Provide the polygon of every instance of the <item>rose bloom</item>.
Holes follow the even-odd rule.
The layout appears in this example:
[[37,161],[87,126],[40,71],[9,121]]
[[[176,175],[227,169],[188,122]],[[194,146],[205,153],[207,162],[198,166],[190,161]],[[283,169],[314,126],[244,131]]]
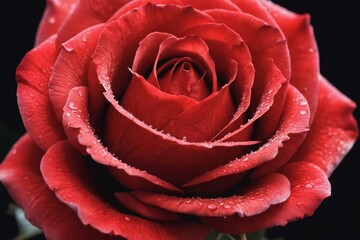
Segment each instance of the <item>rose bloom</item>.
[[257,0],[159,0],[155,1],[131,0],[53,0],[48,2],[38,29],[35,46],[23,59],[16,70],[18,105],[27,133],[13,146],[0,167],[0,178],[17,204],[24,209],[28,221],[42,229],[47,239],[204,239],[214,229],[218,232],[234,234],[247,233],[280,225],[312,215],[324,198],[330,196],[330,185],[328,178],[351,148],[358,135],[357,125],[352,115],[355,104],[335,88],[320,74],[318,51],[309,15],[293,13],[269,1]]

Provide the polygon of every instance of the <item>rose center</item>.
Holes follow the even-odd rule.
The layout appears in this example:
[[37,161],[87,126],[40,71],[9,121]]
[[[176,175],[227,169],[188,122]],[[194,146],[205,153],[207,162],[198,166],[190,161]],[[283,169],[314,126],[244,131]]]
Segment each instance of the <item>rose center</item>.
[[205,78],[206,72],[197,64],[189,58],[183,57],[185,58],[176,58],[169,61],[164,64],[157,70],[158,80],[161,90],[168,93],[176,95],[184,95],[194,99],[198,101],[202,100],[211,94],[208,83],[207,83]]

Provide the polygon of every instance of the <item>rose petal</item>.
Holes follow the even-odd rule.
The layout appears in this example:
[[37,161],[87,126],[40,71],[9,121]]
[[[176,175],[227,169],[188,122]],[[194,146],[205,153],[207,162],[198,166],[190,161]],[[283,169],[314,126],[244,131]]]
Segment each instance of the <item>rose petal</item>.
[[[290,86],[288,91],[282,118],[279,125],[278,130],[269,140],[256,151],[252,152],[226,164],[217,168],[207,172],[204,174],[193,179],[183,186],[191,186],[201,184],[212,181],[214,181],[218,178],[234,174],[240,174],[263,164],[268,161],[274,159],[277,155],[280,147],[282,147],[284,141],[289,140],[289,136],[290,134],[306,132],[308,130],[309,118],[309,111],[308,107],[309,106],[298,104],[306,99],[295,88]],[[302,142],[296,142],[299,144]]]
[[[197,142],[210,141],[231,119],[235,111],[235,107],[230,91],[230,85],[234,79],[231,79],[229,84],[222,87],[221,90],[213,94],[197,104],[192,106],[176,116],[174,116],[160,129],[169,134],[170,133],[172,136],[192,142]],[[235,69],[237,66],[235,63]]]
[[116,197],[120,203],[121,203],[127,208],[135,212],[141,216],[155,220],[166,221],[176,221],[181,220],[182,215],[174,212],[168,211],[159,207],[146,204],[142,202],[135,197],[130,193],[126,192],[120,192],[115,194]]
[[67,103],[64,108],[63,122],[70,142],[81,152],[90,154],[95,161],[110,168],[113,174],[123,185],[132,189],[141,189],[152,190],[158,192],[168,191],[172,192],[182,192],[181,190],[155,176],[146,173],[126,164],[112,155],[99,141],[89,125],[87,106],[88,102],[88,92],[86,87],[76,87],[70,91]]
[[[70,40],[63,44],[53,69],[49,84],[49,90],[50,98],[54,108],[54,111],[58,119],[61,120],[63,113],[63,108],[67,99],[69,91],[74,87],[87,85],[87,75],[88,65],[91,59],[91,54],[94,50],[96,46],[98,37],[104,25],[97,25],[90,28],[85,31],[80,33]],[[97,98],[92,100],[96,102]]]
[[[109,22],[114,21],[121,17],[123,15],[136,8],[142,7],[141,6],[149,3],[149,1],[147,0],[132,0],[121,8],[115,13],[114,13],[108,21]],[[152,0],[151,3],[156,4],[171,4],[175,5],[182,6],[184,5],[181,0]]]
[[45,40],[52,35],[57,33],[59,29],[65,18],[69,15],[76,4],[78,0],[47,0],[47,4],[40,23],[37,32],[35,42],[35,47],[41,43]]
[[256,215],[263,212],[268,209],[271,205],[278,204],[285,201],[290,196],[290,184],[286,177],[281,174],[275,173],[254,181],[244,187],[239,195],[221,198],[185,198],[165,195],[163,194],[156,194],[149,192],[142,192],[136,191],[132,193],[140,202],[154,206],[170,211],[198,216],[219,217],[226,217],[235,214],[241,217]]
[[95,185],[94,179],[86,169],[86,159],[82,156],[66,142],[60,142],[52,147],[44,156],[41,163],[41,170],[47,184],[55,193],[58,198],[76,211],[83,224],[92,226],[105,234],[119,236],[129,239],[142,239],[145,235],[147,239],[203,239],[209,233],[209,229],[199,224],[187,222],[172,222],[164,223],[152,221],[148,221],[144,219],[119,212],[115,207],[104,201],[102,197],[98,195],[97,190],[99,186]]
[[311,163],[301,162],[287,164],[281,171],[289,180],[291,184],[291,196],[284,202],[272,206],[266,211],[260,214],[249,217],[243,217],[236,215],[231,216],[225,219],[223,218],[202,218],[203,222],[216,230],[220,232],[225,232],[235,234],[252,232],[279,225],[283,226],[289,222],[303,218],[312,214],[326,197],[330,196],[330,184],[325,173],[319,168]]
[[266,1],[250,0],[245,1],[241,0],[231,0],[233,3],[237,5],[240,9],[246,13],[248,13],[251,15],[255,16],[276,27],[276,22],[268,11],[263,2],[265,2]]
[[216,142],[212,143],[206,142],[189,142],[181,140],[157,130],[146,124],[120,106],[113,96],[106,92],[104,95],[112,105],[109,109],[107,118],[117,123],[113,125],[107,124],[107,133],[104,137],[106,145],[111,152],[131,165],[144,170],[176,185],[180,185],[191,178],[220,165],[224,164],[247,151],[247,146],[259,143],[256,141],[234,142]]
[[[278,93],[284,89],[282,84],[286,85],[286,80],[278,68],[274,64],[273,59],[268,59],[266,66],[262,66],[262,71],[266,72],[266,74],[263,78],[264,83],[263,90],[263,94],[256,99],[252,98],[252,102],[257,102],[255,105],[257,106],[256,110],[247,114],[254,114],[247,121],[245,124],[243,124],[234,131],[226,134],[225,136],[219,139],[219,141],[237,141],[241,139],[245,139],[246,135],[248,135],[246,129],[250,127],[254,124],[257,124],[255,132],[250,132],[253,136],[253,138],[263,140],[264,136],[261,135],[266,131],[264,124],[258,124],[259,119],[263,118],[264,116],[274,104],[275,99]],[[234,126],[234,122],[238,122],[238,119],[233,119],[231,123],[227,126]]]
[[300,161],[305,160],[318,166],[319,166],[329,177],[352,147],[359,135],[357,123],[352,114],[353,111],[356,106],[353,102],[328,82],[324,77],[320,76],[320,89],[318,99],[318,106],[311,129],[304,142],[298,150],[292,161]]
[[225,0],[210,0],[205,2],[205,1],[184,0],[183,0],[180,1],[182,1],[184,5],[191,5],[196,8],[200,10],[202,10],[218,8],[234,11],[239,11],[240,9],[231,1]]
[[79,1],[78,0],[76,5],[71,13],[65,20],[58,32],[59,37],[58,42],[59,45],[67,41],[77,34],[85,29],[98,24],[106,22],[117,10],[130,1],[131,0],[113,0],[110,2],[102,2],[95,0],[83,0]]
[[[242,36],[250,51],[256,72],[254,84],[252,91],[250,111],[251,113],[255,111],[258,106],[258,100],[266,93],[263,87],[266,86],[265,76],[267,76],[266,68],[269,58],[273,59],[274,63],[280,70],[286,80],[290,80],[290,57],[286,41],[286,40],[280,30],[253,16],[243,13],[241,14],[217,9],[205,11],[219,22],[223,22],[232,29]],[[279,82],[279,85],[282,89],[278,91],[274,102],[272,106],[264,117],[272,121],[265,120],[259,125],[267,125],[258,134],[256,138],[261,139],[265,139],[271,136],[276,129],[279,120],[281,116],[282,110],[284,103],[287,86],[287,83]],[[224,134],[236,130],[240,124],[235,118],[223,131]]]
[[20,138],[10,151],[0,166],[0,181],[5,185],[15,202],[25,211],[26,217],[31,223],[40,228],[44,233],[45,237],[53,239],[77,239],[81,238],[92,239],[112,239],[114,238],[102,234],[88,226],[82,224],[75,213],[67,206],[59,201],[45,183],[40,172],[40,161],[44,154],[26,133],[24,136]]
[[[156,88],[145,80],[143,77],[134,72],[133,77],[122,100],[121,105],[135,116],[140,119],[145,123],[153,126],[158,129],[163,129],[163,125],[173,117],[176,116],[195,105],[198,102],[188,97],[171,95]],[[107,131],[111,131],[112,127],[104,130]]]
[[[144,77],[144,78],[148,78],[148,77],[154,68],[154,64],[156,60],[158,53],[160,44],[166,39],[174,35],[169,33],[159,32],[152,32],[154,33],[149,33],[146,37],[139,42],[139,46],[136,51],[131,69],[134,72]],[[149,81],[150,83],[159,88],[158,82],[153,82]]]
[[164,40],[159,46],[159,50],[154,63],[152,74],[148,78],[154,78],[158,80],[157,72],[157,68],[161,60],[166,59],[170,59],[182,57],[188,57],[192,59],[202,67],[206,73],[205,77],[210,88],[213,93],[218,89],[217,85],[217,81],[215,69],[215,65],[209,53],[209,49],[203,39],[197,35],[189,35],[185,32],[185,37],[180,38],[174,37],[170,37]]
[[56,59],[56,53],[55,42],[56,36],[53,36],[29,52],[25,56],[17,68],[16,73],[16,77],[18,84],[17,94],[19,107],[24,125],[30,135],[39,147],[45,150],[58,141],[66,138],[61,125],[61,122],[57,120],[52,108],[48,93],[48,83],[51,73],[51,69]]
[[128,70],[128,67],[131,66],[139,42],[143,39],[150,33],[156,31],[173,33],[176,35],[181,35],[181,32],[192,26],[202,23],[213,21],[211,17],[194,9],[190,6],[184,8],[174,5],[156,5],[149,3],[131,11],[127,14],[122,16],[118,20],[108,24],[100,36],[98,46],[93,56],[93,59],[99,79],[105,90],[115,93],[116,96],[122,96],[131,78],[131,74]]
[[319,71],[319,56],[316,41],[310,20],[310,16],[307,14],[299,15],[288,10],[269,1],[262,1],[272,15],[283,32],[287,40],[290,52],[292,69],[290,82],[306,97],[310,107],[311,117],[311,122],[313,119],[317,104],[317,97],[319,89],[319,83],[318,79]]

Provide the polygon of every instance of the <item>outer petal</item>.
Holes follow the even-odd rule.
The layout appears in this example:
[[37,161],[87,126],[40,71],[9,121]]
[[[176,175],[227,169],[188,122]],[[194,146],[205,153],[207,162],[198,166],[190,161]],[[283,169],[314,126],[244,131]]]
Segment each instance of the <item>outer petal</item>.
[[[256,71],[254,84],[252,91],[250,110],[251,113],[255,111],[262,96],[267,94],[268,89],[263,89],[266,84],[266,80],[267,73],[266,68],[269,58],[273,59],[275,66],[280,70],[286,81],[285,83],[281,82],[277,83],[281,85],[281,89],[276,95],[274,103],[264,116],[260,119],[259,124],[260,131],[257,133],[256,137],[264,140],[273,134],[276,128],[281,115],[285,98],[288,82],[290,78],[290,57],[286,40],[280,30],[253,16],[245,13],[240,13],[215,9],[213,10],[206,11],[219,22],[222,22],[238,33],[242,36],[250,51]],[[238,128],[239,125],[238,121],[233,120],[223,132],[226,133],[233,131]],[[270,120],[262,120],[262,119],[272,119]]]
[[202,218],[203,222],[213,228],[220,232],[235,233],[245,233],[252,232],[280,225],[282,226],[291,221],[301,219],[312,214],[326,197],[330,196],[330,184],[325,173],[319,168],[311,163],[301,162],[297,162],[285,166],[281,171],[289,180],[291,184],[291,195],[285,202],[272,206],[265,212],[255,216],[240,218],[242,216],[234,215],[225,219],[221,218]]
[[175,185],[180,185],[191,179],[216,167],[224,164],[248,151],[249,146],[258,143],[257,141],[219,142],[188,142],[183,139],[179,139],[155,129],[138,119],[119,105],[112,95],[106,92],[105,96],[111,104],[108,112],[107,119],[112,119],[116,124],[107,125],[107,135],[104,136],[106,146],[114,153],[129,164],[159,177]]
[[[279,124],[278,131],[263,145],[257,150],[246,155],[244,155],[240,158],[221,166],[193,179],[184,185],[187,186],[191,186],[201,184],[208,182],[215,181],[219,178],[235,174],[241,174],[249,170],[259,166],[273,159],[278,155],[279,149],[283,146],[283,142],[290,139],[289,135],[302,133],[308,131],[309,117],[309,106],[298,104],[306,99],[294,88],[290,87],[287,94],[283,115]],[[301,141],[296,138],[297,144],[300,145]]]
[[66,20],[59,30],[58,44],[61,44],[74,36],[78,33],[91,26],[106,22],[111,16],[114,13],[125,4],[131,0],[115,0],[109,1],[87,0],[77,0],[78,2],[70,15],[66,19]]
[[[74,87],[87,85],[87,75],[88,67],[92,54],[95,49],[97,43],[97,39],[104,25],[97,25],[79,34],[67,42],[63,44],[62,48],[59,54],[52,73],[49,83],[49,92],[56,116],[60,120],[62,119],[63,109],[68,96],[69,91]],[[96,102],[97,98],[93,100]]]
[[44,40],[52,35],[57,33],[61,25],[66,17],[68,16],[78,0],[48,0],[47,5],[45,10],[41,21],[38,28],[35,43],[35,45],[38,45],[44,41]]
[[320,80],[320,90],[318,98],[318,108],[316,112],[314,120],[311,126],[310,131],[304,142],[298,150],[292,161],[300,161],[305,160],[319,166],[329,177],[352,147],[359,134],[357,124],[352,114],[352,112],[356,106],[352,101],[345,96],[334,87],[325,79],[321,75]]
[[210,230],[199,224],[187,222],[178,222],[168,223],[154,222],[119,212],[115,207],[106,202],[98,193],[100,186],[93,181],[93,177],[87,169],[86,159],[82,156],[66,142],[60,142],[52,147],[45,155],[41,164],[41,170],[45,180],[48,185],[56,194],[58,198],[76,211],[83,224],[90,225],[102,232],[110,235],[121,236],[128,239],[147,239],[151,240],[164,239],[204,239]]
[[40,161],[43,155],[42,150],[38,148],[28,135],[24,135],[14,146],[9,153],[4,161],[0,166],[0,179],[7,188],[17,204],[25,211],[26,217],[31,223],[41,228],[48,239],[60,240],[65,239],[81,239],[83,238],[96,240],[99,239],[112,239],[111,237],[102,234],[88,226],[84,226],[80,221],[75,213],[67,206],[59,201],[45,183],[40,172]]
[[306,14],[302,15],[297,14],[290,11],[269,1],[263,1],[263,3],[274,18],[287,39],[291,58],[291,63],[292,69],[290,82],[305,96],[309,104],[311,113],[311,122],[313,120],[317,104],[317,98],[319,87],[318,74],[319,76],[319,56],[316,41],[310,21],[310,16]]
[[160,194],[156,194],[149,192],[133,192],[132,194],[140,201],[146,204],[154,206],[170,211],[180,213],[189,214],[197,216],[225,217],[236,214],[240,217],[256,215],[265,211],[272,205],[282,203],[290,196],[290,184],[286,177],[279,173],[275,173],[256,180],[255,180],[241,188],[240,192],[236,195],[220,198],[184,198]]
[[19,65],[16,72],[16,77],[18,84],[17,94],[19,107],[23,122],[25,127],[32,138],[43,150],[47,150],[52,145],[59,140],[66,139],[60,121],[57,120],[53,111],[50,99],[48,93],[48,84],[52,68],[57,56],[55,42],[55,36],[53,36],[34,49],[27,53]]
[[241,0],[230,0],[235,4],[244,12],[248,13],[259,18],[272,25],[276,26],[276,22],[271,15],[267,10],[262,1],[256,0],[245,0],[247,1]]
[[240,11],[240,10],[232,1],[228,0],[213,0],[203,1],[185,0],[181,0],[184,4],[185,5],[191,5],[198,9],[203,10],[209,9],[218,8],[235,11]]
[[170,221],[172,221],[181,220],[182,216],[181,214],[170,211],[160,208],[156,206],[150,205],[145,204],[139,200],[134,196],[130,193],[126,192],[120,192],[115,195],[119,202],[132,211],[144,217],[155,220]]
[[90,154],[95,161],[103,165],[108,166],[111,172],[122,184],[131,189],[144,190],[148,190],[158,192],[162,192],[165,190],[172,192],[182,192],[181,190],[157,177],[126,164],[112,155],[100,142],[95,134],[89,125],[89,119],[87,107],[88,103],[88,92],[86,87],[77,87],[70,91],[68,100],[64,108],[63,121],[68,138],[72,145],[76,147],[81,152]]

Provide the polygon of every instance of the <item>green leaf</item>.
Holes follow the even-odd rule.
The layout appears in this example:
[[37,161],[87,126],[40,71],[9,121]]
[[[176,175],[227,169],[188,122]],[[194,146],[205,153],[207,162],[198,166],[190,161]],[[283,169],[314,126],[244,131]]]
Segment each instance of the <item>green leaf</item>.
[[266,239],[265,235],[265,231],[260,231],[252,233],[247,234],[245,235],[247,236],[238,234],[239,235],[233,235],[222,233],[217,233],[216,231],[212,230],[210,234],[205,240],[264,240]]
[[25,217],[23,210],[14,204],[10,204],[9,209],[10,211],[14,216],[18,225],[19,233],[13,240],[23,240],[30,239],[36,236],[41,234],[42,232],[40,229],[32,225]]
[[259,231],[255,232],[247,234],[247,240],[261,240],[266,239],[265,236],[265,231]]

